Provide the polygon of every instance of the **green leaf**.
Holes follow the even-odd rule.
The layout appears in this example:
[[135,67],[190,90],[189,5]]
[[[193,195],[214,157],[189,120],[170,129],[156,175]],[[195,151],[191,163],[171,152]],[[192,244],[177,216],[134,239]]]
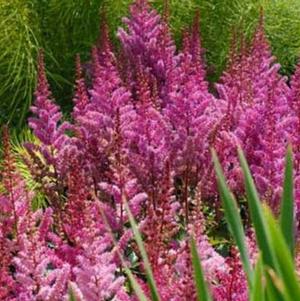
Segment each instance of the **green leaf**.
[[267,226],[264,218],[262,206],[251,174],[246,160],[242,150],[241,150],[239,146],[238,151],[241,166],[243,171],[247,200],[248,200],[250,212],[256,235],[257,242],[260,249],[262,253],[264,263],[275,270],[275,261],[274,256],[270,242],[270,238],[268,232]]
[[150,263],[145,249],[143,243],[142,238],[135,221],[133,216],[127,203],[128,202],[124,202],[125,206],[129,219],[134,235],[136,241],[140,252],[141,254],[144,265],[146,271],[146,275],[152,298],[153,301],[160,301],[159,293],[158,292],[153,275]]
[[[254,226],[256,237],[257,242],[260,250],[262,254],[264,265],[268,266],[271,270],[278,271],[276,259],[274,253],[273,248],[270,241],[270,235],[268,227],[266,223],[264,214],[262,206],[252,177],[249,168],[243,152],[239,146],[238,151],[240,162],[243,172],[247,199],[248,201],[252,222]],[[275,299],[271,299],[267,298],[268,301],[272,301],[274,300],[278,301],[285,300],[280,293],[276,288],[272,282],[268,280],[270,278],[267,278],[267,292],[273,296],[277,296]]]
[[282,300],[286,301],[290,301],[289,298],[283,296],[284,292],[282,288],[282,282],[281,280],[273,269],[266,267],[266,271],[265,275],[266,279],[265,300],[267,301]]
[[292,149],[290,145],[287,150],[286,161],[285,172],[283,192],[281,207],[280,222],[282,232],[289,247],[290,251],[293,257],[295,245],[295,236],[294,229],[295,225],[294,214],[294,208],[293,185],[293,170]]
[[[116,249],[117,254],[119,257],[121,261],[124,268],[125,272],[127,275],[133,289],[139,301],[148,301],[148,299],[145,295],[141,287],[135,278],[122,254],[119,250],[119,247],[113,232],[105,214],[102,208],[100,206],[100,213],[102,217],[107,229],[111,236],[114,245]],[[131,219],[133,219],[131,212]],[[135,224],[134,219],[133,222]]]
[[275,254],[278,265],[277,266],[277,270],[283,284],[284,291],[285,295],[289,297],[289,300],[300,300],[300,289],[299,280],[296,274],[296,270],[293,261],[293,259],[288,246],[282,232],[280,230],[279,226],[276,221],[271,212],[267,207],[265,210],[265,215],[268,222],[269,227],[272,246]]
[[69,287],[69,294],[68,301],[77,301],[72,289]]
[[225,215],[226,220],[229,226],[229,229],[232,234],[239,249],[244,269],[247,275],[249,286],[253,285],[252,284],[252,274],[253,274],[249,258],[247,247],[245,243],[245,235],[242,222],[238,208],[235,200],[226,183],[222,168],[218,159],[216,152],[212,149],[212,156],[214,164],[217,177],[218,186],[221,197],[223,204]]
[[260,255],[257,261],[254,274],[253,287],[250,294],[251,296],[250,300],[253,301],[263,301],[265,300],[264,295],[265,294],[264,289],[264,283],[263,279],[264,275],[264,270],[263,263],[261,255]]
[[129,279],[133,289],[135,293],[138,298],[139,301],[148,301],[148,300],[139,284],[136,280],[133,274],[129,268],[125,265],[124,264],[124,268],[127,275]]
[[191,242],[191,246],[192,262],[194,273],[194,278],[196,286],[197,296],[197,300],[200,301],[212,301],[204,276],[203,271],[200,260],[195,241],[192,237]]

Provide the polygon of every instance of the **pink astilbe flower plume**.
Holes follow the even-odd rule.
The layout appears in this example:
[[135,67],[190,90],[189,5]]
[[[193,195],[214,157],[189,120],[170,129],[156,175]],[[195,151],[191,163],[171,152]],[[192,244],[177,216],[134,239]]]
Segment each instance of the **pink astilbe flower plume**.
[[101,13],[101,20],[99,28],[99,35],[97,43],[97,47],[101,58],[103,55],[111,53],[113,49],[113,46],[110,40],[109,33],[109,27],[107,21],[107,14],[104,7]]
[[113,205],[117,213],[116,218],[116,223],[118,226],[121,233],[123,233],[125,223],[128,222],[127,215],[124,208],[124,202],[127,202],[134,216],[139,215],[142,208],[142,203],[147,199],[147,195],[141,191],[136,178],[135,178],[128,165],[128,144],[125,138],[127,134],[126,131],[128,124],[130,124],[129,120],[126,118],[126,114],[120,115],[122,108],[117,110],[116,116],[113,141],[110,151],[109,162],[110,160],[110,181],[99,183],[99,186],[103,192],[107,193],[111,197],[113,197]]
[[58,157],[53,154],[54,151],[60,151],[67,142],[67,136],[64,135],[64,131],[68,128],[68,123],[59,124],[61,120],[62,116],[58,106],[53,102],[46,75],[44,63],[44,56],[42,51],[40,50],[38,60],[38,81],[35,94],[36,98],[34,105],[31,109],[36,116],[29,119],[29,124],[32,129],[41,142],[41,151],[47,161],[48,164],[54,164]]
[[179,202],[176,200],[173,185],[173,181],[169,163],[167,161],[164,174],[161,180],[161,190],[156,196],[156,205],[153,209],[150,203],[149,205],[146,218],[141,222],[140,229],[147,239],[145,239],[146,249],[153,268],[159,270],[159,267],[165,264],[169,261],[169,252],[175,242],[175,237],[179,232],[180,230],[178,226],[178,214],[181,208]]
[[242,268],[241,262],[236,250],[231,251],[231,257],[227,257],[226,263],[228,267],[226,271],[220,271],[218,274],[218,280],[217,284],[213,288],[213,294],[214,300],[219,301],[224,300],[247,301],[249,300],[248,295],[247,283],[245,275]]
[[157,110],[155,101],[151,95],[151,91],[149,86],[149,82],[146,75],[143,75],[139,84],[139,89],[138,94],[139,100],[136,111],[137,115],[134,122],[131,124],[129,142],[129,161],[130,167],[143,189],[149,196],[149,200],[155,208],[157,195],[159,188],[158,184],[162,179],[164,172],[164,168],[169,156],[171,144],[170,143],[170,127],[161,113]]
[[108,236],[105,236],[96,238],[91,244],[84,245],[84,253],[78,256],[78,265],[73,269],[76,276],[75,282],[85,299],[84,300],[96,301],[101,300],[111,300],[119,294],[126,294],[123,287],[124,277],[116,275],[117,267],[113,261],[114,259],[114,254],[110,251],[111,247],[111,242]]
[[[175,44],[171,37],[169,29],[166,23],[164,22],[156,11],[150,7],[148,1],[138,0],[133,3],[130,8],[130,18],[124,18],[124,22],[127,26],[128,30],[126,31],[120,27],[118,34],[120,39],[125,53],[132,65],[135,65],[137,57],[139,59],[144,70],[149,69],[150,73],[155,77],[158,85],[159,94],[161,97],[165,97],[165,85],[169,75],[168,75],[176,63],[175,48],[176,50]],[[134,72],[133,78],[137,79],[138,75]]]
[[[166,119],[171,125],[173,129],[172,138],[172,150],[171,157],[176,171],[176,175],[180,177],[182,182],[182,198],[185,208],[185,217],[188,221],[189,210],[188,200],[188,191],[191,186],[197,185],[197,182],[206,177],[207,169],[206,167],[209,154],[209,133],[218,119],[219,115],[216,104],[216,100],[208,91],[208,86],[204,78],[204,69],[202,63],[201,57],[197,57],[200,51],[200,45],[196,45],[191,39],[187,32],[184,38],[184,46],[183,51],[180,55],[180,62],[176,69],[174,69],[169,90],[168,99],[168,103],[163,112]],[[199,31],[194,29],[191,38]],[[199,37],[195,40],[200,43]],[[199,21],[196,19],[195,24]]]
[[249,49],[246,53],[242,47],[240,56],[235,65],[231,65],[229,72],[224,74],[221,84],[217,85],[218,93],[227,103],[223,118],[225,122],[218,130],[217,138],[214,144],[222,160],[225,172],[228,176],[230,185],[236,193],[242,193],[242,178],[236,154],[236,146],[240,145],[245,153],[262,197],[268,201],[272,208],[276,211],[281,191],[285,151],[295,119],[289,108],[288,100],[289,90],[285,78],[279,75],[279,64],[275,64],[270,51],[270,47],[264,33],[262,16]]
[[181,296],[183,300],[196,300],[196,293],[193,278],[193,269],[191,261],[190,241],[190,237],[194,237],[203,268],[205,272],[205,276],[212,290],[218,278],[218,274],[228,270],[228,267],[224,258],[219,254],[216,251],[211,244],[208,237],[205,232],[206,230],[204,216],[201,209],[202,203],[201,185],[199,183],[196,190],[195,198],[191,200],[194,205],[193,210],[191,210],[189,224],[187,227],[187,237],[180,242],[177,252],[175,267],[178,274],[178,284],[180,287]]
[[82,116],[85,112],[86,107],[89,102],[89,97],[85,82],[83,75],[83,72],[79,55],[77,55],[76,58],[76,83],[74,100],[73,100],[75,104],[73,110],[73,117],[76,121],[79,116]]
[[69,148],[71,141],[70,137],[65,132],[71,129],[70,123],[62,121],[62,114],[58,106],[54,103],[46,76],[44,61],[44,56],[41,50],[38,57],[38,80],[35,95],[35,102],[31,109],[35,116],[29,118],[29,125],[38,139],[37,143],[25,143],[28,154],[25,159],[25,161],[29,167],[34,178],[40,185],[44,194],[48,196],[48,200],[53,207],[55,207],[55,215],[62,206],[62,199],[64,188],[64,178],[67,172],[69,166],[64,159],[64,154]]
[[[7,131],[6,129],[4,136],[4,151],[5,149],[4,162],[3,183],[8,194],[4,193],[1,197],[0,208],[2,222],[0,230],[1,250],[5,250],[4,257],[1,256],[1,270],[1,282],[5,281],[3,287],[6,288],[3,300],[36,300],[40,298],[44,300],[61,300],[62,294],[64,290],[64,282],[68,275],[67,270],[68,266],[61,263],[52,250],[48,248],[47,235],[52,222],[52,211],[49,207],[43,215],[41,210],[34,213],[30,210],[30,202],[32,198],[32,194],[26,191],[24,183],[16,170],[14,160],[11,154]],[[2,261],[6,261],[6,267],[2,266]]]
[[[16,248],[16,237],[18,240],[19,226],[19,213],[26,212],[28,203],[24,197],[26,197],[26,193],[24,193],[24,184],[21,180],[19,175],[16,172],[15,165],[15,161],[12,155],[9,137],[8,129],[4,127],[2,136],[3,148],[3,160],[1,168],[1,175],[4,188],[4,192],[1,192],[0,199],[0,258],[0,286],[1,284],[0,296],[1,300],[9,300],[10,297],[13,300],[17,286],[11,272],[13,253]],[[25,200],[24,204],[21,203]]]
[[[13,260],[16,271],[15,274],[15,278],[18,285],[18,293],[22,300],[54,300],[58,301],[61,300],[66,288],[66,285],[69,277],[70,267],[67,263],[62,263],[55,254],[54,250],[48,247],[47,236],[43,233],[49,229],[45,229],[45,225],[50,226],[52,222],[51,215],[51,209],[48,209],[50,214],[45,213],[44,218],[41,211],[34,213],[26,226],[26,231],[19,235],[18,252]],[[36,226],[39,222],[40,219],[40,227]]]
[[[194,18],[193,25],[190,32],[189,37],[188,45],[184,46],[189,48],[188,50],[192,58],[192,62],[196,67],[198,72],[198,76],[202,78],[203,84],[207,84],[205,81],[205,75],[206,77],[205,68],[205,63],[203,58],[204,50],[202,47],[200,31],[199,27],[200,25],[200,12],[201,11],[197,10]],[[184,42],[187,43],[187,41]]]
[[295,193],[295,197],[297,212],[297,216],[299,216],[300,208],[300,176],[299,178],[300,172],[300,141],[299,137],[300,125],[300,108],[299,104],[300,96],[300,64],[298,64],[296,68],[295,72],[291,79],[291,89],[289,97],[289,103],[295,120],[290,142],[291,142],[293,147],[294,161],[294,173]]
[[78,117],[78,124],[77,131],[79,132],[80,139],[86,162],[86,168],[89,169],[94,181],[95,189],[98,189],[98,183],[106,179],[105,173],[109,171],[109,158],[112,146],[114,142],[114,131],[117,112],[120,114],[122,122],[126,122],[130,123],[130,120],[134,118],[134,112],[130,103],[130,94],[122,84],[117,68],[113,61],[109,60],[100,61],[96,47],[93,50],[93,85],[90,91],[91,96],[90,101],[86,107],[85,112],[82,116]]

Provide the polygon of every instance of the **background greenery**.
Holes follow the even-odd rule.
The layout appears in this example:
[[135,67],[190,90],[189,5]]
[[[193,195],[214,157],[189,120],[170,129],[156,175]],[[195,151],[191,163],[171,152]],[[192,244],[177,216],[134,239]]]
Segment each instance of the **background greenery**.
[[[28,108],[33,98],[33,94],[36,78],[36,70],[35,61],[38,49],[44,47],[46,54],[47,69],[54,95],[56,99],[66,113],[71,105],[71,99],[74,77],[74,58],[76,53],[80,53],[84,61],[88,60],[91,46],[97,41],[101,16],[100,11],[105,7],[107,18],[110,28],[112,38],[117,45],[116,32],[117,28],[122,24],[121,18],[127,15],[128,7],[132,0],[0,0],[0,124],[9,122],[11,126],[22,127],[28,113]],[[273,51],[282,65],[282,73],[291,74],[300,51],[300,0],[169,0],[171,14],[170,19],[171,27],[177,42],[180,44],[180,37],[182,30],[191,24],[195,10],[199,7],[201,14],[201,30],[203,45],[205,49],[210,80],[216,81],[224,68],[231,34],[234,28],[242,29],[249,38],[256,24],[261,7],[264,9],[267,34],[272,44]],[[154,7],[161,11],[164,0],[150,0]]]

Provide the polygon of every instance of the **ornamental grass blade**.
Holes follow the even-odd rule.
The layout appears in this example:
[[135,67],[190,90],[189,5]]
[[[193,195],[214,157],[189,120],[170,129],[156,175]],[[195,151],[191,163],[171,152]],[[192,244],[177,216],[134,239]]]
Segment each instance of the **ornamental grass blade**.
[[149,301],[147,297],[145,295],[140,285],[135,278],[122,254],[119,250],[118,244],[115,238],[114,234],[105,214],[102,208],[100,207],[99,207],[101,215],[108,231],[110,234],[118,256],[121,261],[125,271],[131,284],[133,290],[137,297],[139,301]]
[[283,235],[290,250],[292,257],[294,256],[295,242],[295,235],[294,231],[295,223],[294,207],[293,184],[293,165],[292,152],[292,148],[289,144],[287,151],[286,158],[285,172],[283,189],[283,193],[281,205],[280,218],[280,224]]
[[141,287],[135,278],[133,274],[130,269],[126,266],[125,267],[125,271],[128,277],[132,287],[139,301],[149,301],[147,297],[145,295]]
[[281,279],[276,273],[273,269],[266,267],[265,270],[266,270],[265,275],[266,279],[265,300],[268,301],[273,301],[277,300],[284,301],[293,301],[295,300],[290,300],[288,296],[286,294],[283,288],[283,285]]
[[244,270],[246,273],[248,280],[249,286],[253,285],[252,284],[252,274],[253,274],[251,266],[248,252],[247,247],[245,243],[245,235],[242,222],[239,211],[236,201],[233,196],[227,185],[222,169],[215,150],[212,150],[212,156],[214,164],[217,177],[218,186],[222,201],[226,220],[229,226],[229,229],[239,249],[243,265]]
[[160,297],[155,282],[150,263],[145,249],[144,246],[141,235],[139,231],[133,216],[127,203],[128,202],[124,202],[125,206],[129,219],[133,232],[134,236],[141,254],[145,269],[146,273],[147,281],[151,292],[151,296],[153,301],[160,301]]
[[68,301],[77,301],[72,289],[70,288],[69,287]]
[[264,278],[264,269],[263,264],[262,257],[260,254],[255,267],[253,282],[253,286],[250,292],[250,297],[251,295],[250,301],[265,301],[264,281],[263,276]]
[[264,263],[274,270],[276,265],[270,241],[270,239],[261,203],[252,177],[246,160],[243,152],[239,146],[238,152],[240,163],[243,171],[246,194],[247,199],[249,206],[251,218],[253,223],[256,235],[257,242],[260,249],[262,253]]
[[194,277],[197,295],[197,300],[200,301],[212,301],[207,284],[205,280],[205,279],[199,256],[194,238],[192,238],[191,241],[191,248],[192,262],[194,273]]
[[[250,213],[256,236],[257,243],[262,255],[263,262],[266,267],[277,272],[278,270],[277,264],[273,249],[271,244],[271,240],[269,231],[268,226],[266,222],[262,205],[249,168],[248,164],[246,160],[243,152],[239,146],[238,150],[238,154],[241,166],[243,171],[246,194],[247,200],[249,205]],[[267,298],[268,301],[281,301],[285,300],[280,292],[275,286],[272,282],[269,277],[266,277],[266,291],[273,294],[271,295],[276,297],[274,299]]]
[[283,284],[284,295],[288,296],[289,300],[300,300],[300,285],[299,280],[296,274],[296,269],[294,265],[292,255],[281,230],[269,208],[265,207],[265,216],[267,220],[269,228],[271,240],[272,248],[273,248],[277,263],[277,271]]

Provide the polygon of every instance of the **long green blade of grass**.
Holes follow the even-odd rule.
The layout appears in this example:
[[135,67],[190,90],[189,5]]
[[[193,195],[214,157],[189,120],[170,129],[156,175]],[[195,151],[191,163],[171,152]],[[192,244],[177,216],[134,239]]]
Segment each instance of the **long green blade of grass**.
[[265,294],[264,289],[263,272],[264,266],[263,268],[263,263],[261,255],[260,255],[256,264],[255,269],[254,276],[253,285],[252,289],[250,293],[251,294],[250,301],[263,301],[265,300],[264,295]]
[[197,300],[200,301],[212,301],[207,284],[205,280],[201,263],[197,249],[196,244],[194,239],[192,237],[191,242],[191,248],[192,262],[194,273],[194,278],[196,287],[197,295]]
[[286,160],[285,175],[284,180],[283,193],[281,205],[280,222],[282,232],[289,247],[292,256],[294,255],[295,241],[295,236],[294,229],[295,225],[294,208],[293,184],[293,170],[292,149],[290,145],[287,151]]
[[118,256],[122,264],[130,282],[134,292],[136,295],[139,301],[149,301],[147,297],[145,295],[140,285],[135,278],[121,252],[120,252],[118,244],[115,238],[114,234],[105,214],[102,208],[100,207],[99,206],[100,213],[102,217],[107,229],[110,234]]
[[278,269],[279,275],[284,286],[284,294],[289,297],[290,300],[300,300],[300,287],[299,280],[296,274],[296,270],[293,261],[293,259],[288,246],[282,232],[281,232],[279,227],[277,223],[270,210],[267,207],[265,210],[265,215],[268,222],[269,227],[272,246],[275,254],[278,265]]
[[238,153],[240,161],[244,176],[244,180],[247,198],[249,206],[251,216],[252,220],[255,230],[257,242],[262,253],[263,259],[265,264],[274,269],[275,267],[275,261],[274,256],[270,242],[270,238],[268,234],[267,227],[264,217],[263,212],[262,206],[252,177],[246,160],[242,150],[238,147]]
[[160,301],[160,297],[156,286],[151,267],[146,251],[143,244],[142,238],[135,221],[133,216],[127,203],[128,202],[125,202],[125,206],[134,235],[136,241],[140,252],[142,257],[143,262],[145,267],[146,275],[149,286],[151,292],[151,296],[153,301]]
[[[249,205],[250,213],[252,221],[255,231],[257,243],[259,248],[262,253],[263,262],[267,267],[268,269],[273,270],[277,273],[278,271],[278,266],[272,246],[271,241],[269,230],[266,222],[262,206],[248,165],[243,152],[239,146],[238,152],[240,163],[243,171],[246,194],[247,200]],[[281,293],[275,285],[270,277],[266,277],[266,281],[267,301],[281,301],[285,300]],[[272,294],[272,297],[270,300],[270,294]],[[274,297],[276,299],[271,299]]]
[[239,249],[244,269],[247,275],[249,286],[253,285],[252,284],[252,270],[250,262],[249,257],[248,251],[245,242],[245,235],[242,222],[238,208],[235,200],[226,183],[222,168],[218,159],[216,152],[212,149],[212,156],[215,168],[219,190],[223,204],[226,219],[229,226],[230,231],[232,234]]
[[129,279],[133,289],[135,293],[138,298],[139,301],[148,301],[148,300],[143,291],[141,287],[137,281],[136,280],[130,269],[126,266],[125,267],[125,271]]
[[72,289],[70,288],[69,287],[68,301],[77,301]]

